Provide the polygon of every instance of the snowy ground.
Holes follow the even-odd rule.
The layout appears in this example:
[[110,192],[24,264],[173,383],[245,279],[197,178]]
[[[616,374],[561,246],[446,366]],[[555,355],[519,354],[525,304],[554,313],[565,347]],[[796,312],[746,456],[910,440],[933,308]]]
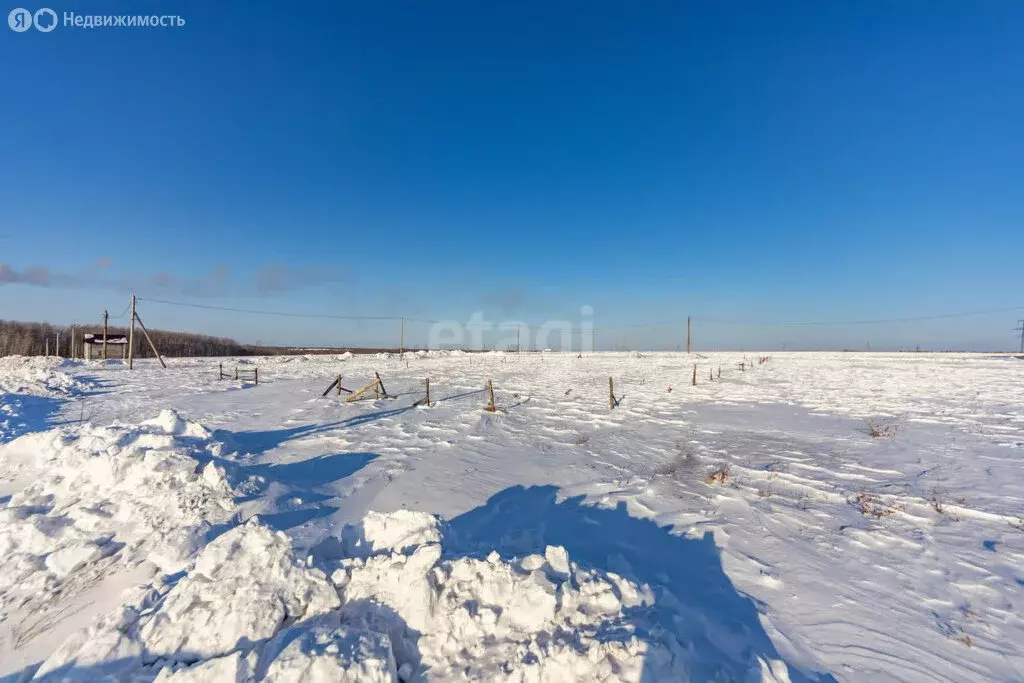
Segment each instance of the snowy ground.
[[[48,359],[0,359],[0,680],[277,680],[368,680],[1021,681],[1024,669],[1024,360],[983,354],[774,354],[766,364],[741,354],[523,354],[248,358],[236,363],[259,368],[260,384],[218,379],[218,360],[170,360],[168,371],[143,361],[130,373],[119,363],[63,363]],[[319,396],[338,374],[351,390],[369,381],[376,370],[393,398],[346,403],[337,395]],[[486,413],[485,380],[493,378],[498,414]],[[429,376],[433,406],[416,405]],[[609,410],[608,376],[621,403]]]

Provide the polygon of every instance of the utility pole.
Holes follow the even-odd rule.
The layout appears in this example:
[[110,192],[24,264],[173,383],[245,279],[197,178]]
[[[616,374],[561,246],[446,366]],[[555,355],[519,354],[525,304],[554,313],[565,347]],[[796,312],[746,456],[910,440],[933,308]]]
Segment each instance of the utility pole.
[[1020,326],[1019,328],[1015,328],[1014,331],[1021,331],[1021,342],[1020,353],[1024,354],[1024,320],[1019,320]]
[[108,329],[108,311],[105,309],[104,314],[103,338],[102,355],[104,361],[108,360],[108,349],[107,345]]
[[686,353],[690,355],[691,349],[691,318],[692,317],[688,316],[687,321],[687,328],[686,349]]
[[134,338],[136,314],[136,297],[133,293],[131,300],[130,310],[131,322],[129,330],[128,351],[129,370],[133,369],[134,349]]
[[400,320],[400,354],[404,354],[404,315]]

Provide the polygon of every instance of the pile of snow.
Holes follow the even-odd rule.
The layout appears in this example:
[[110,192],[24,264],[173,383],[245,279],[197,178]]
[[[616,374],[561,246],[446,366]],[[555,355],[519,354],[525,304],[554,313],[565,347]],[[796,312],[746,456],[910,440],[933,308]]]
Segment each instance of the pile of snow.
[[[321,570],[309,569],[294,556],[289,538],[254,521],[230,530],[211,542],[199,555],[189,573],[181,579],[143,587],[129,604],[68,639],[35,673],[38,680],[94,680],[107,676],[146,680],[175,681],[250,680],[258,668],[261,651],[278,653],[266,676],[268,680],[304,680],[303,672],[327,673],[354,658],[380,656],[384,670],[388,672],[387,647],[372,648],[350,634],[327,637],[310,618],[336,611],[340,604],[338,593]],[[302,634],[285,627],[301,623]],[[364,680],[395,680],[383,676]]]
[[654,602],[651,590],[611,573],[577,567],[561,547],[547,547],[545,554],[504,561],[495,552],[485,559],[466,558],[442,559],[440,522],[436,516],[405,511],[387,514],[370,513],[360,524],[344,528],[341,543],[347,557],[334,561],[330,575],[295,556],[289,537],[252,520],[219,536],[200,553],[186,576],[140,589],[128,605],[68,639],[37,671],[38,680],[92,680],[105,676],[167,682],[218,680],[247,681],[365,681],[372,682],[474,680],[522,681],[684,679],[687,673],[664,646],[644,640],[637,631],[649,627],[637,615]]
[[66,372],[60,370],[61,366],[70,363],[57,357],[44,357],[10,356],[0,358],[0,443],[30,429],[34,420],[33,415],[46,415],[53,407],[46,399],[62,399],[84,390],[85,383]]
[[456,357],[466,355],[467,352],[460,349],[432,349],[425,352],[425,357],[435,358]]
[[0,608],[3,612],[67,594],[67,583],[84,584],[91,571],[100,576],[114,561],[132,565],[146,559],[169,571],[180,568],[204,544],[214,525],[228,523],[234,516],[233,496],[222,470],[210,462],[201,467],[201,461],[219,455],[220,447],[202,426],[182,419],[172,411],[164,411],[159,417],[136,426],[89,427],[60,427],[23,436],[0,447],[0,477],[11,480],[32,478],[32,483],[14,494],[0,510]]
[[505,561],[494,551],[485,560],[468,557],[443,559],[437,517],[423,513],[403,511],[389,514],[369,513],[362,523],[344,530],[343,545],[349,555],[330,576],[342,595],[342,623],[389,634],[401,680],[640,680],[643,675],[679,680],[685,672],[675,669],[668,649],[637,637],[635,612],[654,603],[652,590],[609,572],[585,569],[571,562],[564,547],[548,546],[544,554]]
[[26,394],[40,396],[67,396],[84,389],[84,383],[59,368],[67,362],[58,357],[34,356],[10,356],[0,358],[0,394]]

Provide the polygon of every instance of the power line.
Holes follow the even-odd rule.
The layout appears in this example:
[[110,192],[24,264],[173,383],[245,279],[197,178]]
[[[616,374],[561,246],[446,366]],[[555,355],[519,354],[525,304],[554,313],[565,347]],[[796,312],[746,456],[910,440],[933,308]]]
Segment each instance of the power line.
[[130,303],[124,310],[121,314],[113,316],[109,316],[110,319],[117,319],[125,317],[128,312],[130,308]]
[[[1024,306],[1008,307],[931,315],[839,321],[778,321],[734,320],[711,317],[693,316],[693,321],[708,324],[762,326],[803,327],[854,326],[939,320],[1024,310]],[[240,308],[137,297],[139,301],[181,307],[259,315],[303,318],[360,321],[390,321],[397,322],[402,320],[402,316],[365,316],[291,312]],[[611,331],[682,325],[686,323],[686,318],[681,319],[611,326],[580,328],[581,332],[590,329],[597,331]],[[446,321],[405,317],[404,321],[431,324],[439,324]],[[520,323],[525,327],[536,327],[540,326],[527,323]],[[111,318],[122,318],[123,314]]]
[[845,321],[779,321],[775,322],[763,321],[744,321],[724,320],[712,318],[699,318],[700,322],[708,323],[738,325],[793,326],[841,326],[864,325],[935,320],[956,318],[1024,310],[1024,306],[1011,307],[922,316],[902,317]]
[[[354,316],[323,314],[312,314],[289,312],[247,309],[199,304],[152,299],[138,297],[137,300],[147,302],[174,306],[241,313],[290,317],[334,319],[341,320],[386,321],[398,321],[402,318],[396,316]],[[433,321],[421,321],[425,322],[435,322]]]

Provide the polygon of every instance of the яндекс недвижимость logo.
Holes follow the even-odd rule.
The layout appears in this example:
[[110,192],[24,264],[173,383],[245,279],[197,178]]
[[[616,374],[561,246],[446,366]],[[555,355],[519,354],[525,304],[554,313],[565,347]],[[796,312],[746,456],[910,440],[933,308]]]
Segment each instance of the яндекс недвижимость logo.
[[57,16],[54,10],[47,8],[42,8],[33,13],[26,9],[22,8],[17,8],[9,12],[8,19],[9,27],[16,32],[23,32],[27,31],[34,26],[39,32],[51,32],[57,25]]
[[[71,28],[89,29],[112,28],[147,28],[152,29],[183,28],[186,24],[184,17],[177,15],[144,15],[82,14],[72,11],[63,11],[63,26]],[[34,12],[22,8],[17,8],[9,11],[8,22],[10,29],[22,34],[34,26],[37,31],[47,33],[52,31],[58,26],[58,14],[51,8],[41,8]]]

